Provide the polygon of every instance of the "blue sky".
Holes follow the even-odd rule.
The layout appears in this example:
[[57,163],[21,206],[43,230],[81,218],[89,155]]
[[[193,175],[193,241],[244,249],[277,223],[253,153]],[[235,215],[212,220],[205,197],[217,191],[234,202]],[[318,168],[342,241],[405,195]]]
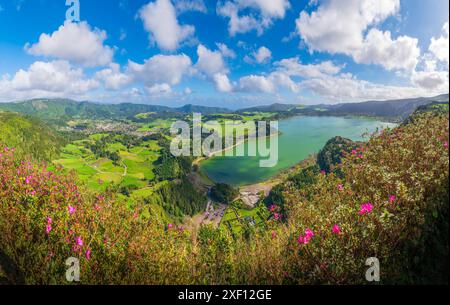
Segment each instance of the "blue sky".
[[[0,102],[31,98],[50,97],[62,97],[111,103],[128,102],[173,105],[190,104],[217,105],[235,108],[278,102],[307,104],[347,102],[434,95],[448,92],[448,0],[232,0],[226,1],[204,0],[80,0],[66,7],[66,0],[0,0]],[[80,20],[66,21],[66,11],[79,1]]]

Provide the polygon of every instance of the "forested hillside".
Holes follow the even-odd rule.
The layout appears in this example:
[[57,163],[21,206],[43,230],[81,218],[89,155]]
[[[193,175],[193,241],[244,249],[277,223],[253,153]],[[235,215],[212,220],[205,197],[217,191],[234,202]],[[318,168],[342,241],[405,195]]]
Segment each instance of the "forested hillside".
[[13,113],[5,112],[0,112],[0,143],[8,147],[15,148],[17,157],[22,158],[26,156],[30,156],[35,159],[49,161],[58,155],[61,147],[66,142],[63,138],[59,136],[52,130],[39,120],[31,117],[28,117]]
[[321,172],[318,167],[302,170],[283,183],[278,199],[268,203],[271,215],[263,226],[257,227],[241,236],[232,236],[228,231],[207,226],[201,228],[199,232],[187,230],[156,216],[151,206],[138,202],[128,207],[117,201],[113,193],[93,193],[79,186],[76,178],[61,171],[49,172],[46,167],[36,163],[16,162],[22,159],[13,151],[3,147],[0,157],[0,260],[5,281],[13,283],[64,283],[65,261],[69,255],[81,258],[82,283],[171,284],[354,284],[365,283],[366,258],[377,257],[381,265],[381,283],[448,283],[448,214],[449,120],[448,113],[424,114],[417,115],[412,122],[394,129],[373,134],[371,140],[353,153],[343,156],[339,174]]

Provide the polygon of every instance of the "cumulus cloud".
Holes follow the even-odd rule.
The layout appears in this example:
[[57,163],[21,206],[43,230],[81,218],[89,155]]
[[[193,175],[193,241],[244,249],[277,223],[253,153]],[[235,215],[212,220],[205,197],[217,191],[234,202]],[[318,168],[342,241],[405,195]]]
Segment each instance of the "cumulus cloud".
[[179,55],[156,55],[146,60],[141,64],[131,61],[129,61],[126,71],[126,74],[133,78],[133,80],[141,81],[146,85],[151,87],[156,84],[164,84],[175,85],[180,83],[183,77],[191,72],[192,62],[190,58],[186,55],[183,54]]
[[216,43],[216,44],[223,56],[223,57],[232,58],[232,59],[236,58],[236,53],[226,45],[222,43]]
[[27,44],[25,47],[26,51],[32,55],[50,57],[69,61],[87,66],[101,66],[109,64],[112,60],[114,52],[112,48],[104,45],[107,36],[106,32],[98,29],[92,29],[87,22],[73,23],[67,20],[59,29],[51,34],[41,34],[38,43],[31,45]]
[[248,63],[254,63],[263,64],[269,62],[272,57],[272,53],[267,47],[263,46],[258,49],[258,50],[251,53],[250,56],[247,56],[243,59]]
[[417,65],[420,54],[420,50],[418,47],[418,40],[407,36],[401,36],[394,40],[391,37],[390,31],[382,32],[377,29],[371,29],[367,35],[363,43],[361,48],[353,52],[353,57],[356,63],[373,64],[377,64],[381,65],[388,70],[392,70],[403,69],[411,72]]
[[113,90],[117,90],[130,83],[132,79],[130,76],[120,71],[120,65],[115,63],[111,63],[109,67],[100,71],[95,74],[95,78],[101,81],[103,81],[105,88]]
[[277,70],[289,76],[294,76],[304,78],[313,78],[322,77],[328,75],[333,75],[337,74],[341,71],[342,67],[336,65],[330,61],[324,61],[317,64],[302,64],[299,58],[295,57],[282,60],[274,63],[277,68]]
[[155,2],[151,2],[141,8],[139,12],[139,15],[144,24],[144,28],[150,33],[150,40],[156,42],[159,48],[169,51],[177,50],[181,43],[192,36],[195,32],[195,28],[190,25],[180,25],[177,19],[175,7],[172,4],[170,0],[156,0]]
[[424,90],[421,88],[414,86],[394,86],[374,83],[363,80],[360,80],[350,74],[341,74],[336,76],[330,76],[305,80],[299,84],[302,90],[309,90],[314,94],[325,99],[337,102],[357,102],[371,100],[379,100],[398,99],[425,96],[430,96],[438,94],[439,92]]
[[203,0],[175,0],[174,3],[177,12],[182,13],[190,11],[195,11],[203,13],[207,13],[207,8]]
[[269,78],[265,76],[257,75],[250,75],[248,76],[242,77],[239,81],[239,88],[241,91],[248,92],[273,93],[274,93],[276,88],[272,80]]
[[170,85],[166,83],[162,83],[164,84],[156,84],[152,86],[146,88],[148,93],[151,95],[164,95],[172,93],[172,90]]
[[238,5],[242,8],[252,7],[259,10],[264,17],[277,18],[284,18],[286,10],[290,8],[290,4],[288,0],[237,0]]
[[449,75],[448,71],[415,71],[412,75],[412,82],[417,86],[424,89],[432,91],[449,92]]
[[438,38],[433,37],[430,42],[428,52],[422,58],[420,69],[417,69],[412,73],[411,78],[412,83],[421,88],[427,90],[432,91],[449,92],[449,36],[448,21],[443,25],[441,36]]
[[68,97],[81,96],[90,90],[97,89],[99,85],[98,81],[91,79],[87,79],[81,69],[76,69],[71,66],[69,62],[58,60],[59,61],[46,62],[38,61],[34,63],[26,70],[21,69],[12,77],[5,75],[0,79],[0,96],[4,99],[10,98],[13,99],[18,99],[42,97]]
[[282,60],[274,63],[274,71],[266,75],[251,75],[243,77],[239,80],[239,86],[234,90],[239,91],[257,93],[268,93],[272,94],[279,93],[280,89],[284,88],[294,93],[307,91],[311,93],[315,96],[320,97],[327,101],[336,102],[355,102],[373,99],[378,100],[406,98],[417,96],[430,96],[439,94],[443,92],[448,92],[448,72],[436,72],[432,71],[419,73],[413,71],[413,84],[410,86],[393,86],[374,83],[359,79],[352,74],[343,72],[343,66],[339,66],[330,61],[325,61],[314,64],[302,64],[299,58],[295,57]]
[[[290,4],[288,0],[236,0],[232,1],[219,1],[217,5],[217,14],[229,19],[228,26],[229,34],[232,36],[242,33],[246,33],[255,30],[259,36],[260,35],[273,24],[273,19],[284,19],[286,10],[290,8]],[[243,13],[243,11],[247,9],[251,9],[253,13]]]
[[357,63],[374,64],[380,65],[389,70],[402,69],[410,71],[414,69],[420,55],[420,51],[417,45],[418,40],[404,35],[393,40],[389,31],[382,32],[374,27],[385,20],[390,16],[394,16],[400,10],[400,0],[330,0],[321,3],[315,12],[309,13],[302,11],[296,23],[298,33],[311,51],[317,51],[328,52],[332,54],[341,53],[352,57]]
[[227,73],[228,71],[221,52],[219,51],[212,51],[200,44],[197,49],[198,60],[196,64],[197,69],[205,74],[210,77],[217,73]]
[[233,91],[233,86],[230,81],[227,75],[222,73],[215,73],[217,74],[213,75],[213,79],[215,84],[216,90],[220,92],[229,92]]
[[430,43],[429,50],[438,60],[443,62],[447,64],[447,68],[449,65],[449,22],[447,21],[444,25],[442,29],[442,35],[438,38],[432,38]]
[[233,90],[233,86],[230,81],[227,75],[229,71],[224,60],[224,51],[229,54],[229,49],[224,45],[218,44],[219,50],[215,51],[210,50],[203,45],[199,45],[197,49],[198,60],[195,67],[200,73],[204,75],[215,84],[216,90],[220,92],[230,92]]

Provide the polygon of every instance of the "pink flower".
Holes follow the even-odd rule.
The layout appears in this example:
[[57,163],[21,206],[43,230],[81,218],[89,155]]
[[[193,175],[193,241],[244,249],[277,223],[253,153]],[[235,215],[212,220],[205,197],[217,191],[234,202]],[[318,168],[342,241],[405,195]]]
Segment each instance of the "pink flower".
[[272,238],[276,238],[277,236],[277,232],[276,231],[272,231]]
[[28,176],[27,178],[26,176],[25,182],[26,184],[30,184],[32,177],[33,176]]
[[322,175],[326,175],[326,171],[322,170],[321,169],[321,173]]
[[274,213],[274,218],[275,220],[279,220],[280,216],[280,214],[278,213]]
[[53,223],[53,219],[51,217],[47,217],[47,224],[50,225]]
[[46,227],[46,234],[49,235],[49,234],[52,230],[52,228],[51,224],[47,224]]
[[81,237],[79,235],[76,239],[76,244],[79,246],[83,246],[83,241]]
[[447,148],[448,148],[448,143],[446,140],[444,143],[444,147]]
[[310,229],[306,229],[305,231],[305,235],[311,237],[315,236],[314,232]]
[[340,228],[336,223],[333,227],[333,233],[339,235],[341,232]]
[[74,212],[75,214],[76,209],[72,206],[69,205],[68,208],[69,213],[71,216]]
[[396,199],[396,196],[394,195],[389,195],[389,203],[393,203]]
[[169,230],[173,228],[173,224],[168,224],[168,228]]
[[273,205],[270,206],[269,209],[270,212],[274,212],[276,210],[277,206],[273,204]]
[[351,153],[353,154],[351,155],[357,155],[358,151],[355,149],[353,149]]
[[373,208],[373,205],[370,203],[365,203],[367,204],[362,204],[361,207],[359,214],[360,215],[364,215],[372,212]]
[[4,149],[5,152],[8,152],[9,150],[8,146],[7,148],[6,146]]
[[301,235],[298,238],[297,242],[300,244],[301,244],[305,245],[309,243],[311,239],[315,234],[314,233],[311,229],[306,229],[305,232],[305,236]]
[[338,190],[340,191],[344,191],[344,186],[341,184],[338,185]]
[[89,260],[91,259],[91,251],[89,248],[85,253],[85,255],[88,261]]

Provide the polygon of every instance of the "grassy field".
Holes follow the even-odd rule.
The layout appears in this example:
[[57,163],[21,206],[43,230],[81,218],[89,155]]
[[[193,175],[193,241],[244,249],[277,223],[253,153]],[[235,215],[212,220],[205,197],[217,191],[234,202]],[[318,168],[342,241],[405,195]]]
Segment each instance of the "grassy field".
[[85,183],[91,188],[95,190],[104,190],[111,184],[139,189],[147,187],[149,183],[154,179],[153,164],[159,157],[160,148],[156,141],[144,141],[138,146],[128,148],[118,141],[120,136],[107,143],[106,148],[107,152],[115,152],[120,156],[120,160],[115,162],[105,157],[101,158],[97,157],[88,147],[98,141],[108,136],[108,134],[94,134],[84,140],[74,141],[63,148],[60,158],[52,162],[56,165],[61,165],[68,170],[74,170]]
[[151,122],[142,124],[142,127],[137,130],[139,132],[148,132],[155,131],[159,129],[167,129],[171,127],[174,122],[176,122],[176,119],[156,119]]
[[232,203],[226,210],[221,222],[220,227],[227,229],[235,236],[242,233],[246,228],[255,227],[259,227],[265,223],[269,217],[270,214],[266,206],[262,204],[252,209],[246,209],[240,204]]

